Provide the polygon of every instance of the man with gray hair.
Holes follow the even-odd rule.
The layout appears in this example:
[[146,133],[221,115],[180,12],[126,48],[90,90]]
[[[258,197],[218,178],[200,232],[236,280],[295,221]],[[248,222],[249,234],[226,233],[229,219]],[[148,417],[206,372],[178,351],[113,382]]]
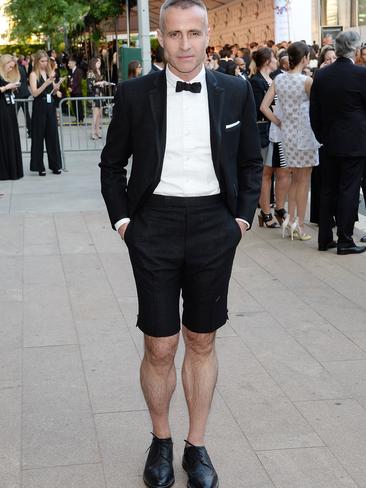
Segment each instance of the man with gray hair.
[[[166,69],[120,84],[117,90],[113,115],[100,163],[102,190],[112,225],[127,245],[136,282],[139,309],[137,325],[144,334],[144,356],[140,370],[141,384],[152,422],[153,439],[144,469],[143,480],[149,488],[170,488],[175,482],[173,466],[173,445],[169,420],[169,407],[176,385],[175,357],[182,330],[185,349],[182,371],[182,382],[189,414],[189,423],[182,463],[188,477],[187,488],[219,488],[218,477],[205,447],[205,432],[218,372],[215,344],[216,331],[227,322],[227,293],[236,247],[251,224],[259,198],[263,168],[256,124],[256,111],[250,84],[232,76],[204,69],[209,32],[206,8],[202,0],[166,0],[161,8],[158,36],[167,64]],[[133,159],[130,179],[127,184],[125,168],[131,155]],[[182,320],[180,316],[180,294],[183,300]]]
[[[366,246],[357,246],[353,239],[353,229],[358,210],[360,185],[363,171],[366,161],[366,71],[364,67],[355,65],[355,55],[362,42],[358,32],[349,31],[340,33],[336,39],[336,50],[337,60],[332,64],[316,72],[310,96],[310,116],[312,128],[318,141],[324,145],[324,155],[320,167],[320,201],[318,247],[321,252],[336,247],[338,255],[357,254],[366,251]],[[333,241],[333,214],[336,218],[338,242]]]

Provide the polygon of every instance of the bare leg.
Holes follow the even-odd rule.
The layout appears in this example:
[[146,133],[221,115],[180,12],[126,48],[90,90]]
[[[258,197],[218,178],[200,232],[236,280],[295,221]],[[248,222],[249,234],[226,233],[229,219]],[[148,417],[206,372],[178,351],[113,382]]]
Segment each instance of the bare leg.
[[297,184],[295,179],[294,176],[294,170],[292,167],[291,174],[291,181],[288,196],[288,204],[289,222],[290,224],[294,222],[295,221],[296,213],[296,188]]
[[169,424],[169,407],[172,396],[176,386],[176,373],[174,360],[179,340],[179,333],[173,336],[157,338],[145,335],[145,352],[140,371],[140,377],[142,390],[149,410],[152,421],[153,433],[158,437],[162,439],[167,438],[171,436]]
[[92,112],[93,112],[92,131],[92,137],[95,137],[99,131],[98,120],[99,108],[97,107],[93,107]]
[[291,182],[291,176],[290,172],[288,168],[275,168],[275,173],[276,177],[275,182],[276,208],[280,209],[284,208],[287,195],[288,195]]
[[192,332],[183,326],[182,330],[186,348],[182,371],[182,375],[183,385],[189,413],[189,431],[187,439],[190,443],[196,446],[203,446],[206,425],[210,409],[218,373],[218,366],[215,348],[215,332],[212,333],[202,334]]
[[268,166],[264,166],[263,172],[261,192],[259,203],[262,211],[267,214],[271,212],[270,205],[270,200],[271,180],[274,169]]
[[310,177],[312,169],[311,167],[307,167],[303,168],[297,168],[294,173],[294,178],[296,181],[296,201],[298,221],[300,228],[303,228],[304,224],[304,220],[306,212],[309,191]]
[[98,110],[97,114],[95,127],[96,133],[97,136],[100,137],[100,128],[101,112],[101,108],[98,108]]

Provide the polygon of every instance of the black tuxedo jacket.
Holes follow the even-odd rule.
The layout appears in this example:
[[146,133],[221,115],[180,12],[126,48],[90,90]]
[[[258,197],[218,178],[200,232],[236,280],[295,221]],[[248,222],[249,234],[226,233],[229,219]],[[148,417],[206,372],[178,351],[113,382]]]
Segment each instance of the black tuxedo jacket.
[[310,97],[310,115],[311,125],[317,140],[324,145],[326,152],[332,156],[340,156],[359,157],[366,156],[366,68],[355,64],[349,59],[341,57],[332,64],[316,71]]
[[[136,212],[152,194],[160,181],[166,142],[166,103],[167,97],[166,76],[164,70],[132,80],[125,81],[118,86],[112,120],[109,127],[106,144],[101,155],[101,180],[102,192],[112,225],[124,217],[132,218]],[[262,161],[256,123],[255,105],[250,84],[238,78],[206,70],[210,120],[210,134],[212,158],[216,175],[227,205],[234,217],[240,217],[251,223],[256,209],[261,187]],[[132,168],[128,185],[125,168],[131,155],[133,155]]]

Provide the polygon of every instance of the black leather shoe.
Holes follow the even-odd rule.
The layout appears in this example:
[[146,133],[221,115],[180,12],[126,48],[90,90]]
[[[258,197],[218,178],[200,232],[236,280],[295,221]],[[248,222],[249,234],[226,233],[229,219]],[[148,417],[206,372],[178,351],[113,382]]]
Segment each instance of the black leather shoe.
[[159,439],[153,433],[153,439],[149,448],[149,452],[144,469],[143,478],[145,485],[151,488],[170,488],[175,482],[173,467],[173,443],[171,439]]
[[365,235],[360,238],[360,242],[366,243],[366,235]]
[[53,170],[53,174],[60,175],[61,174],[61,170]]
[[331,241],[325,245],[320,245],[319,243],[318,250],[321,251],[326,251],[330,249],[335,248],[337,247],[337,243],[333,240],[334,241]]
[[203,446],[198,447],[193,445],[186,441],[186,445],[183,456],[182,465],[188,476],[187,488],[218,488],[219,486],[218,476],[213,466],[205,447]]
[[337,254],[340,255],[354,254],[358,254],[362,253],[366,251],[366,246],[357,246],[355,243],[354,245],[347,247],[338,247],[337,250]]

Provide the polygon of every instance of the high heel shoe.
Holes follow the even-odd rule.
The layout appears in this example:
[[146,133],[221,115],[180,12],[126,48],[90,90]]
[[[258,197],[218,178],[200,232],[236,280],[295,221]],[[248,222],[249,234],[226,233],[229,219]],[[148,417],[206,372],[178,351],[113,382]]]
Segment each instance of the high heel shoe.
[[289,234],[290,232],[291,227],[289,214],[287,214],[281,225],[282,229],[282,238],[285,238],[286,230]]
[[278,222],[281,227],[284,220],[285,220],[287,215],[287,210],[286,212],[285,208],[281,208],[279,209],[275,208],[274,213],[274,215]]
[[259,226],[262,227],[264,226],[268,228],[278,228],[278,224],[277,223],[274,219],[272,214],[270,213],[267,214],[265,213],[261,210],[259,214],[258,213],[258,218]]
[[291,231],[290,229],[291,235],[291,240],[295,239],[294,238],[304,241],[310,240],[312,237],[311,235],[306,233],[300,226],[297,220],[291,225]]

